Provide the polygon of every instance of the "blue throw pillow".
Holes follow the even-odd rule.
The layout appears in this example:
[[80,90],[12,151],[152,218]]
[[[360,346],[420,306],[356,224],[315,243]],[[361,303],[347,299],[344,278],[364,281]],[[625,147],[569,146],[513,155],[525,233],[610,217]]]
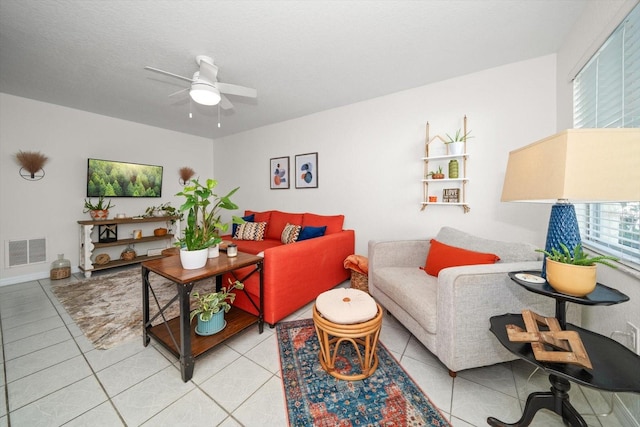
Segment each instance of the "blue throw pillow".
[[[243,220],[247,222],[254,222],[255,216],[255,214],[250,214],[252,215],[249,215],[242,217]],[[232,236],[235,236],[237,228],[239,224],[234,224],[236,223],[232,224]]]
[[297,241],[300,241],[309,239],[324,236],[327,226],[316,227],[308,226],[304,226],[301,231],[299,235]]

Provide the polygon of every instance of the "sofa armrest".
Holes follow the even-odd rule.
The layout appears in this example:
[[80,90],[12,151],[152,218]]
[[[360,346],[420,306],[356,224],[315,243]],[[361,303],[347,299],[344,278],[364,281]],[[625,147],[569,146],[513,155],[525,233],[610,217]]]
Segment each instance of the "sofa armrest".
[[[536,270],[541,267],[540,261],[519,262],[455,267],[443,269],[438,276],[437,305],[437,341],[436,345],[438,357],[453,371],[495,363],[501,360],[508,360],[513,357],[498,343],[489,330],[491,317],[507,313],[519,313],[524,309],[529,309],[546,316],[555,316],[555,300],[528,291],[511,280],[506,273],[514,271]],[[571,319],[579,319],[578,315],[572,315]]]
[[425,265],[426,259],[430,246],[430,240],[420,240],[384,241],[371,240],[368,244],[368,262],[370,277],[372,271],[379,268],[388,267],[420,267]]

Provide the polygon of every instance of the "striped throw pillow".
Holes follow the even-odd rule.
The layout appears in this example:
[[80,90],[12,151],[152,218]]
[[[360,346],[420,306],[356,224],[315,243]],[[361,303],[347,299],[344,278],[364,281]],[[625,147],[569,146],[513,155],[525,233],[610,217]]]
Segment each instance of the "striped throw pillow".
[[282,232],[281,237],[281,243],[286,244],[293,243],[297,241],[301,228],[301,226],[287,223]]
[[245,223],[238,225],[234,238],[238,240],[247,240],[260,241],[264,240],[264,236],[266,228],[267,222],[245,222]]

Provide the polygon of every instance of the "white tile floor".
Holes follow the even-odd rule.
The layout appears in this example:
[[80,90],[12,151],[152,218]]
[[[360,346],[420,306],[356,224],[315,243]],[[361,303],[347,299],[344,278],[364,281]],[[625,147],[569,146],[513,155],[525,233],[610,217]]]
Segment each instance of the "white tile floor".
[[[108,350],[95,350],[50,291],[50,281],[45,279],[0,288],[0,315],[3,358],[0,365],[0,426],[213,426],[286,426],[285,406],[279,370],[279,360],[275,331],[266,326],[264,334],[258,334],[257,327],[250,328],[197,360],[193,380],[183,383],[174,357],[155,344],[143,348],[142,339],[130,341]],[[548,390],[546,375],[538,373],[526,384],[532,369],[527,363],[519,361],[459,372],[458,378],[452,379],[440,362],[390,316],[385,315],[381,340],[406,370],[454,426],[485,426],[488,415],[511,423],[519,419],[527,395],[533,391]],[[570,398],[590,426],[620,426],[614,416],[595,416],[608,411],[608,398],[595,391],[573,386]],[[559,416],[542,410],[536,415],[532,426],[563,426]],[[309,305],[287,319],[312,317]],[[72,276],[69,280],[78,280],[79,276]]]

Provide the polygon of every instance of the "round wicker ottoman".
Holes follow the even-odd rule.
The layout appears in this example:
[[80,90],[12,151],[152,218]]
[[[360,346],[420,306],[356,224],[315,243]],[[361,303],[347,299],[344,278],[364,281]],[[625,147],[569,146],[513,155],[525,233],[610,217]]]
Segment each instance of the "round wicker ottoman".
[[[324,292],[318,296],[313,307],[313,319],[320,346],[319,360],[322,367],[326,372],[336,378],[344,380],[360,380],[368,377],[374,373],[378,366],[378,360],[376,349],[381,327],[383,314],[382,309],[369,294],[361,290],[340,288]],[[352,344],[358,359],[345,361],[339,359],[340,345],[346,342]],[[337,358],[340,365],[359,365],[360,372],[356,369],[341,369],[335,365]]]

